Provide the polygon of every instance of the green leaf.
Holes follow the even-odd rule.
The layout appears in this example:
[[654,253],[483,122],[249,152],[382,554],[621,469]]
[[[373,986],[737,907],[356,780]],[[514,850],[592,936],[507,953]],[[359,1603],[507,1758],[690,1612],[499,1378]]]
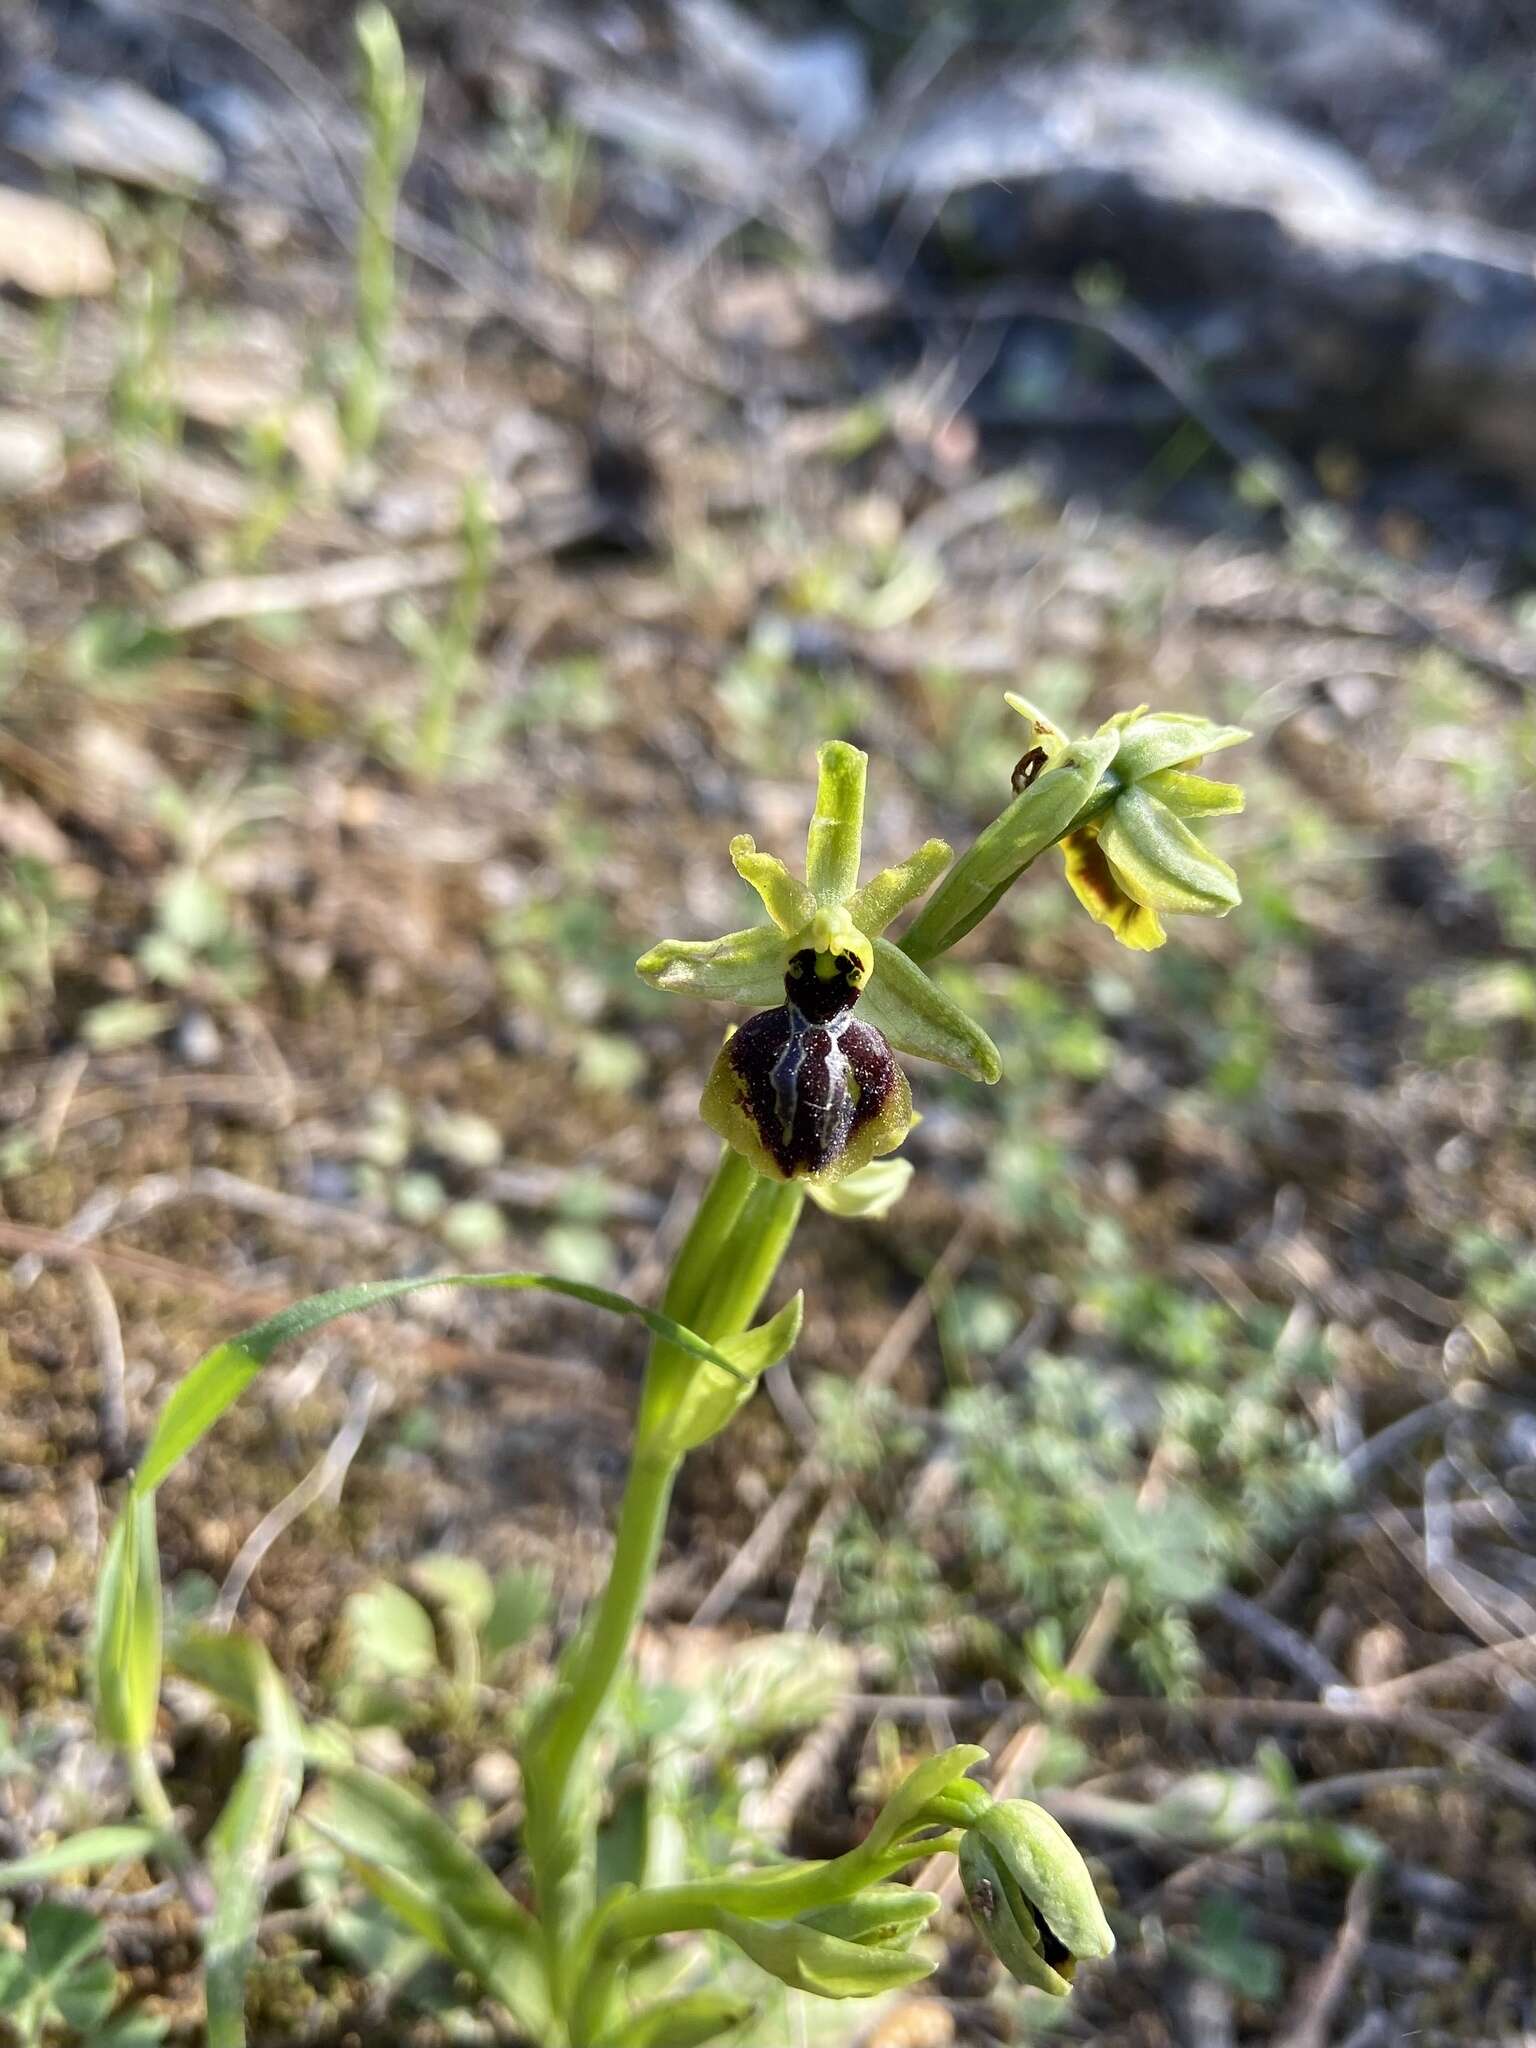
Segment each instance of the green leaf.
[[366,1283],[335,1289],[300,1301],[212,1349],[175,1388],[166,1403],[132,1484],[135,1498],[148,1496],[250,1384],[278,1347],[340,1317],[436,1286],[459,1286],[479,1289],[544,1290],[641,1321],[655,1335],[729,1372],[735,1370],[719,1350],[669,1318],[605,1289],[540,1273],[515,1272],[490,1274],[454,1274]]
[[750,1398],[762,1373],[787,1355],[798,1337],[804,1306],[803,1293],[797,1292],[769,1321],[739,1334],[718,1339],[718,1348],[727,1356],[738,1377],[730,1377],[708,1362],[694,1367],[680,1387],[678,1399],[654,1430],[647,1424],[647,1448],[669,1456],[679,1456],[702,1445],[723,1430]]
[[115,1967],[107,1956],[97,1956],[83,1962],[59,1983],[52,1996],[52,2005],[64,2024],[77,2032],[90,2033],[106,2018],[117,1999],[117,1975]]
[[98,1581],[94,1657],[95,1690],[98,1722],[103,1739],[125,1749],[144,1749],[152,1737],[158,1705],[162,1654],[162,1599],[153,1497],[130,1497],[110,1537]]
[[537,1568],[512,1567],[500,1574],[495,1582],[493,1606],[483,1632],[484,1649],[488,1658],[494,1658],[520,1645],[530,1637],[548,1615],[552,1602],[552,1585],[548,1574]]
[[430,1614],[411,1594],[390,1582],[379,1582],[348,1597],[343,1614],[352,1676],[359,1679],[384,1678],[411,1681],[429,1677],[439,1666],[437,1637]]
[[857,887],[861,850],[867,758],[862,751],[844,742],[831,742],[818,749],[819,776],[815,808],[808,832],[806,866],[807,882],[819,905],[828,909],[843,904]]
[[484,1567],[476,1559],[447,1553],[435,1553],[416,1560],[411,1567],[411,1577],[440,1607],[460,1617],[477,1635],[488,1621],[494,1605],[495,1595],[491,1580]]
[[140,1859],[154,1852],[161,1839],[158,1831],[142,1824],[126,1823],[89,1829],[0,1867],[0,1891],[88,1869]]
[[357,1766],[328,1772],[324,1805],[306,1817],[315,1830],[343,1851],[369,1889],[426,1940],[465,1969],[510,2009],[526,2031],[542,2037],[549,2022],[538,1969],[539,1939],[536,1925],[479,1859],[425,1801],[388,1780]]
[[237,1780],[207,1840],[205,1856],[216,1899],[204,1940],[208,2048],[243,2048],[245,1983],[265,1899],[268,1867],[279,1847],[302,1786],[302,1730],[297,1710],[267,1651],[252,1639],[231,1635],[226,1641],[245,1668],[242,1688],[256,1701],[258,1736],[246,1749]]
[[875,971],[861,999],[858,1018],[880,1030],[894,1049],[950,1066],[974,1079],[995,1083],[1003,1073],[1000,1056],[990,1037],[904,952],[881,937],[874,941]]

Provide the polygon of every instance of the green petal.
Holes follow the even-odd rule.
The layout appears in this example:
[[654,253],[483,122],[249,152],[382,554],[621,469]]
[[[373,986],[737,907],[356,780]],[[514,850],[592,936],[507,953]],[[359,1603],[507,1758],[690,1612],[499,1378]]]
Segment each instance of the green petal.
[[751,835],[742,834],[730,841],[730,856],[738,874],[755,889],[774,924],[786,935],[794,935],[809,922],[817,907],[816,900],[810,889],[791,874],[783,862],[776,857],[758,850]]
[[856,889],[860,861],[867,755],[845,742],[831,742],[818,749],[819,777],[816,804],[808,835],[806,869],[809,886],[819,904],[827,907],[844,903]]
[[1160,712],[1133,714],[1127,721],[1111,720],[1103,730],[1118,726],[1118,746],[1113,765],[1116,772],[1128,783],[1246,741],[1252,735],[1245,729],[1220,725],[1197,715]]
[[899,913],[926,891],[952,860],[952,848],[941,839],[930,839],[903,863],[883,869],[849,899],[847,909],[853,924],[870,938],[879,937]]
[[1117,798],[1099,824],[1099,844],[1122,886],[1137,901],[1160,912],[1224,915],[1242,900],[1234,871],[1205,847],[1193,832],[1164,804],[1135,785]]
[[1244,791],[1237,785],[1212,780],[1183,771],[1170,769],[1160,771],[1141,779],[1141,788],[1162,802],[1179,818],[1187,819],[1239,813],[1245,808]]
[[995,1083],[1003,1071],[997,1049],[986,1033],[907,956],[885,938],[874,940],[875,971],[860,1001],[858,1017],[881,1031],[893,1048],[952,1067],[974,1079]]
[[774,925],[759,925],[710,940],[692,941],[662,940],[635,964],[639,975],[657,989],[704,999],[736,1002],[755,1007],[772,1006],[782,1001],[787,946],[783,935]]

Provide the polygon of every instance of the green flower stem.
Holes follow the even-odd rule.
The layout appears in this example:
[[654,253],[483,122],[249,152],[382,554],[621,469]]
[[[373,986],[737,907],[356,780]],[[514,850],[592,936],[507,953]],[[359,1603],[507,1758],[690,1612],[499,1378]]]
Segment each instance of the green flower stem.
[[[680,1458],[654,1449],[672,1404],[699,1361],[658,1340],[651,1346],[610,1574],[594,1612],[566,1659],[556,1694],[531,1731],[526,1753],[527,1843],[539,1894],[552,2002],[557,2012],[570,2016],[581,1994],[582,1929],[591,1910],[592,1816],[584,1765],[589,1736],[611,1695],[644,1610]],[[748,1163],[726,1149],[675,1261],[664,1298],[670,1314],[687,1309],[692,1329],[710,1328],[718,1338],[745,1330],[755,1315],[793,1234],[803,1201],[801,1187],[761,1180]]]
[[674,1261],[663,1299],[664,1312],[689,1328],[695,1327],[689,1319],[700,1297],[741,1214],[744,1203],[759,1178],[747,1160],[729,1148],[723,1148],[717,1167],[700,1201],[692,1223]]
[[733,1878],[722,1876],[622,1894],[604,1907],[597,1931],[598,1953],[672,1932],[718,1928],[723,1916],[760,1920],[785,1920],[850,1899],[870,1886],[888,1881],[909,1865],[930,1855],[958,1851],[962,1831],[954,1830],[874,1855],[860,1847],[833,1861],[801,1863]]

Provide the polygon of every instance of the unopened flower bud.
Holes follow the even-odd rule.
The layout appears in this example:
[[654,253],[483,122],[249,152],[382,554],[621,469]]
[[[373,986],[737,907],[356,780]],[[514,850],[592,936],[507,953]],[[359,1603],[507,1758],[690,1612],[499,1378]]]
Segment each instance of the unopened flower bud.
[[1018,1981],[1062,1998],[1070,1992],[1078,1961],[1112,1954],[1115,1941],[1081,1854],[1060,1824],[1040,1806],[1021,1799],[995,1803],[963,1837],[958,1858],[969,1909],[992,1951]]

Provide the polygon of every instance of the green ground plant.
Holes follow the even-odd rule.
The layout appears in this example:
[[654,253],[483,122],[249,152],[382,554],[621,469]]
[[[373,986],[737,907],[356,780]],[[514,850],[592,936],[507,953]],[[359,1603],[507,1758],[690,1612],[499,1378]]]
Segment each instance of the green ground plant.
[[353,308],[354,330],[346,363],[340,408],[344,440],[354,459],[369,456],[377,442],[389,396],[389,348],[396,321],[396,215],[400,191],[421,126],[422,89],[407,71],[398,29],[388,9],[373,3],[358,11],[355,32],[363,68],[363,107],[367,136],[357,227]]
[[[361,1886],[417,1959],[436,1954],[467,1975],[541,2048],[699,2048],[746,2025],[754,2003],[736,1984],[691,1981],[671,1935],[708,1936],[782,1986],[830,1999],[873,1997],[927,1977],[939,1959],[926,1930],[939,1898],[895,1882],[916,1861],[958,1853],[972,1918],[1017,1981],[1061,1998],[1080,1961],[1108,1956],[1115,1942],[1081,1855],[1054,1819],[1028,1800],[994,1799],[972,1773],[986,1752],[963,1744],[929,1757],[893,1786],[857,1847],[829,1860],[742,1859],[724,1839],[720,1861],[679,1833],[667,1793],[687,1771],[687,1722],[637,1710],[628,1670],[681,1462],[728,1426],[800,1330],[800,1295],[757,1321],[807,1198],[849,1220],[887,1213],[910,1177],[893,1154],[914,1121],[898,1051],[995,1083],[1002,1065],[992,1038],[927,971],[989,914],[1034,860],[1059,845],[1077,899],[1133,949],[1161,945],[1169,913],[1223,914],[1239,901],[1235,877],[1187,822],[1239,808],[1239,792],[1194,773],[1198,758],[1247,736],[1197,717],[1131,711],[1073,742],[1020,700],[1027,727],[1013,798],[957,861],[939,840],[860,884],[867,757],[840,741],[823,747],[803,881],[743,834],[730,843],[735,870],[762,898],[764,921],[710,940],[662,940],[637,965],[651,986],[756,1011],[723,1045],[700,1108],[725,1145],[654,1310],[580,1281],[531,1272],[435,1274],[341,1288],[303,1301],[214,1348],[173,1390],[151,1435],[106,1548],[98,1589],[94,1669],[99,1734],[124,1755],[143,1827],[92,1831],[44,1851],[53,1876],[139,1853],[164,1863],[201,1922],[210,2048],[244,2042],[245,1987],[271,1864],[282,1853]],[[641,1323],[652,1339],[607,1584],[515,1729],[522,1793],[518,1895],[447,1816],[370,1762],[343,1720],[305,1722],[265,1648],[240,1632],[166,1621],[157,1539],[156,1491],[283,1347],[342,1316],[440,1286],[553,1293]],[[394,1679],[423,1687],[449,1721],[478,1712],[499,1593],[472,1564],[443,1557],[418,1565],[412,1586],[375,1589],[367,1643],[396,1645]],[[223,1810],[196,1846],[178,1825],[152,1753],[165,1664],[215,1694],[251,1736]],[[623,1799],[604,1801],[599,1737],[629,1698],[629,1750],[648,1813],[624,1847]],[[1046,1515],[1008,1538],[1009,1557],[1039,1545],[1056,1571]],[[1053,1476],[1041,1448],[1009,1482]],[[1061,1402],[1081,1398],[1065,1361],[1051,1382]],[[974,1413],[956,1420],[976,1441],[1001,1419]],[[9,1886],[38,1877],[36,1860],[0,1871]],[[927,901],[897,942],[886,932],[920,897]],[[1147,1593],[1148,1606],[1179,1596],[1164,1574]],[[766,1726],[737,1700],[736,1721]]]

